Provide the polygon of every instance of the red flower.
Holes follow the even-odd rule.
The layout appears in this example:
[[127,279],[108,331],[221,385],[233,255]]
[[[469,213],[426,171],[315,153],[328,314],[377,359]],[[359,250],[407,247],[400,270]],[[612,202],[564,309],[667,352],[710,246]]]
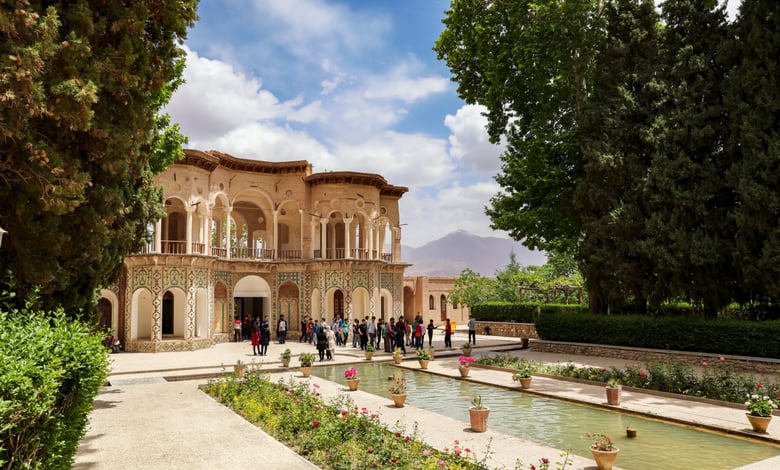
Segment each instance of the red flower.
[[393,457],[392,456],[391,461],[392,463],[396,463],[397,462],[397,458]]
[[312,424],[314,428],[315,426],[315,428],[319,426],[320,422],[318,421],[313,421]]
[[761,389],[762,388],[762,384],[761,383],[757,383],[756,386],[757,389]]
[[642,371],[639,373],[640,377],[644,377],[643,378],[647,376],[646,372]]
[[542,458],[541,460],[543,464],[549,464],[549,459],[545,458]]

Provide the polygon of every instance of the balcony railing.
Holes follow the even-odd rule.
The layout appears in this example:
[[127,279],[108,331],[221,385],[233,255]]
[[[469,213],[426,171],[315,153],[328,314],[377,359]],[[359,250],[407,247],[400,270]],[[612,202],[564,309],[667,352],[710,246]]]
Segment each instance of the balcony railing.
[[[232,247],[230,251],[231,258],[238,259],[246,259],[268,261],[275,261],[300,260],[304,259],[302,250],[285,249],[277,251],[270,249],[259,249]],[[350,257],[346,256],[347,252],[344,248],[326,249],[327,259],[342,259],[369,260],[369,250],[354,248],[349,250]],[[183,255],[187,253],[186,246],[186,241],[172,240],[161,240],[161,253],[166,254],[172,254]],[[191,242],[191,254],[198,255],[206,254],[206,245],[202,243]],[[374,249],[371,253],[374,259],[390,263],[392,259],[392,253],[379,253]],[[210,255],[220,258],[227,258],[227,248],[210,247]],[[139,254],[154,254],[154,248],[151,243],[141,249]],[[322,259],[322,250],[316,249],[313,253],[313,259]]]

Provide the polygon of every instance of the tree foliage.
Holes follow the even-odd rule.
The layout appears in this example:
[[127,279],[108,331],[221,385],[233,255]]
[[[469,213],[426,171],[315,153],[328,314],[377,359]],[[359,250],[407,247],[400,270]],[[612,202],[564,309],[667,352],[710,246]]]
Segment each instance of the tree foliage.
[[735,23],[727,23],[724,7],[715,0],[665,0],[658,11],[653,0],[516,0],[454,0],[444,20],[446,28],[435,45],[439,58],[446,61],[464,101],[485,105],[490,139],[507,138],[501,173],[495,178],[502,188],[486,210],[494,225],[530,247],[575,253],[585,278],[592,311],[604,312],[629,302],[637,312],[675,298],[692,302],[712,317],[731,302],[777,302],[780,289],[778,277],[780,262],[780,185],[778,181],[778,142],[777,55],[780,3],[767,0],[744,0]]
[[0,197],[4,210],[0,215],[0,226],[8,231],[0,250],[0,266],[3,272],[12,267],[21,298],[25,298],[35,286],[41,286],[43,307],[48,310],[61,305],[71,313],[94,305],[95,290],[116,280],[124,254],[137,251],[143,245],[147,223],[161,216],[161,194],[152,184],[153,172],[162,170],[181,150],[181,137],[165,118],[156,114],[180,80],[182,49],[178,46],[195,20],[197,0],[169,2],[134,2],[83,0],[68,2],[22,0],[0,4],[0,81],[3,90],[0,99]]

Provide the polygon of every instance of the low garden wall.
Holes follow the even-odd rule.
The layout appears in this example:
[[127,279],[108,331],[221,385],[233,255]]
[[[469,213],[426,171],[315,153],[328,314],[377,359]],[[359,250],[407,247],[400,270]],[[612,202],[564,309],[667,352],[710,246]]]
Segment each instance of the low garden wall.
[[538,339],[539,337],[536,331],[535,325],[531,323],[495,322],[477,321],[477,334],[484,334],[486,326],[490,329],[490,335],[524,338],[529,338]]
[[[722,355],[707,353],[695,353],[675,351],[663,351],[640,348],[631,348],[615,346],[549,341],[535,341],[530,343],[530,347],[533,351],[566,354],[592,356],[612,358],[641,363],[650,361],[659,360],[667,361],[672,360],[679,361],[695,367],[700,367],[706,363],[711,364],[718,361],[723,357],[728,360],[730,364],[740,370],[765,375],[771,375],[780,373],[780,360],[740,356]],[[477,334],[484,334],[485,327],[490,327],[490,335],[524,338],[539,339],[534,323],[493,322],[477,321]]]

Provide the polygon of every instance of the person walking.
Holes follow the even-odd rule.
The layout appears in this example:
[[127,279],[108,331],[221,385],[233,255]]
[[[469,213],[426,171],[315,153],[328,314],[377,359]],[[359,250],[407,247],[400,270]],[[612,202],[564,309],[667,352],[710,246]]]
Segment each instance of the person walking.
[[270,340],[270,324],[268,316],[265,317],[261,324],[260,331],[260,355],[263,356],[267,355],[268,347]]
[[375,347],[377,333],[376,320],[374,316],[372,316],[371,319],[366,322],[366,324],[368,335],[368,343]]
[[445,339],[444,337],[445,344],[445,348],[452,348],[452,343],[451,338],[452,332],[452,328],[449,317],[445,321]]
[[[395,339],[396,335],[395,324],[395,319],[392,317],[390,317],[390,320],[386,327],[386,339],[385,337],[386,345],[386,352],[392,352],[395,347]],[[389,343],[389,351],[387,351],[388,345]]]
[[418,350],[423,349],[423,327],[422,322],[418,322],[415,327],[414,334],[414,338],[415,348]]
[[242,322],[240,318],[241,317],[236,316],[234,320],[234,342],[241,342],[242,340]]
[[325,355],[325,351],[328,347],[328,342],[324,327],[317,330],[316,339],[316,347],[319,354],[319,358],[320,362],[324,361]]
[[477,344],[476,343],[476,321],[473,316],[470,316],[467,324],[468,328],[468,341],[473,345]]
[[405,343],[406,327],[405,323],[403,317],[399,317],[399,318],[395,325],[396,336],[395,343],[395,347],[400,348],[405,355],[406,353]]
[[256,316],[252,323],[251,342],[253,351],[253,355],[256,355],[260,354],[260,335],[261,323],[259,318]]
[[331,327],[326,327],[326,337],[328,345],[328,348],[326,352],[327,359],[331,361],[335,360],[335,352],[337,343],[336,339],[336,335]]
[[284,319],[284,316],[282,315],[277,325],[277,329],[279,344],[284,344],[286,340],[287,326],[287,325]]

